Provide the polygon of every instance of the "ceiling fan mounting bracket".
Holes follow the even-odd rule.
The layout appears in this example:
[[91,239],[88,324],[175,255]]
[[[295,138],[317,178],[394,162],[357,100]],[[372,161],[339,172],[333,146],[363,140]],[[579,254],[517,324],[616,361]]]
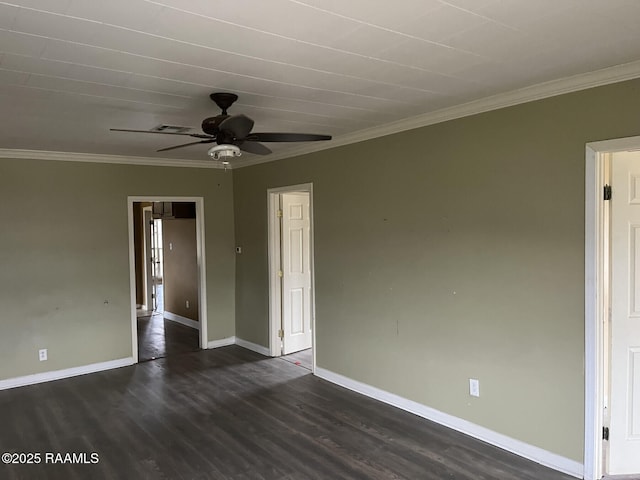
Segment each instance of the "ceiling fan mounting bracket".
[[239,98],[236,94],[224,92],[216,92],[209,95],[211,100],[215,102],[218,107],[222,110],[222,115],[227,115],[227,109]]

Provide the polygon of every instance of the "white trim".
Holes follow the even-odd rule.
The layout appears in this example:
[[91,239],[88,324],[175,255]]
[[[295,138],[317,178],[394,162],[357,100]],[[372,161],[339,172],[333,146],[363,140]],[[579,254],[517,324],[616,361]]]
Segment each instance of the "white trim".
[[309,194],[310,238],[310,278],[312,345],[312,371],[315,372],[316,360],[316,350],[315,291],[314,238],[315,227],[314,223],[313,182],[267,189],[268,220],[268,254],[269,276],[269,346],[270,356],[280,356],[281,352],[278,348],[280,341],[278,334],[280,327],[278,319],[281,319],[281,300],[282,296],[280,279],[277,274],[280,266],[280,227],[276,212],[279,207],[280,194],[284,193],[305,192]]
[[131,324],[132,346],[132,355],[133,363],[138,363],[138,335],[137,326],[136,291],[135,258],[134,220],[133,209],[133,201],[128,198],[127,207],[128,236],[129,258],[129,270],[130,292],[130,306]]
[[310,283],[311,307],[312,345],[312,373],[315,374],[316,368],[316,321],[315,288],[315,264],[314,241],[315,234],[314,207],[313,183],[309,183],[309,201],[310,227],[310,266],[311,274]]
[[153,310],[153,301],[152,297],[153,293],[153,289],[152,260],[151,261],[152,254],[151,250],[152,242],[151,234],[152,230],[150,223],[152,222],[152,207],[144,207],[142,210],[143,221],[144,225],[143,231],[144,257],[144,272],[143,281],[145,293],[145,305],[143,306],[144,310]]
[[626,137],[615,139],[586,143],[586,148],[598,153],[609,153],[640,150],[640,136],[632,136],[630,137]]
[[640,61],[628,63],[573,76],[550,81],[480,99],[463,104],[450,107],[355,132],[337,137],[327,142],[315,142],[303,145],[264,157],[251,156],[242,158],[238,161],[234,161],[234,168],[238,168],[301,155],[367,140],[422,127],[542,99],[633,79],[640,77]]
[[129,241],[130,292],[132,333],[132,356],[137,364],[138,360],[138,349],[137,318],[135,309],[136,297],[135,270],[135,253],[133,223],[133,203],[138,202],[155,202],[159,201],[172,202],[194,202],[196,209],[196,247],[198,278],[199,326],[199,342],[201,350],[208,348],[206,281],[205,234],[204,197],[165,196],[127,196]]
[[[633,79],[640,77],[640,60],[628,63],[534,85],[465,103],[340,136],[325,142],[312,142],[266,156],[249,155],[236,158],[227,168],[233,169],[302,155],[426,126],[542,99]],[[222,163],[211,160],[179,159],[109,155],[68,152],[53,152],[36,150],[10,149],[0,149],[0,158],[32,159],[127,164],[225,169]]]
[[419,403],[330,371],[317,366],[315,375],[330,382],[396,407],[450,428],[538,463],[548,467],[578,478],[582,478],[583,466],[578,462],[496,432],[458,417],[453,416]]
[[130,156],[69,152],[0,148],[0,158],[15,159],[25,159],[78,162],[95,163],[122,164],[179,167],[224,169],[223,163],[210,160],[182,159]]
[[597,415],[599,394],[597,361],[599,346],[597,331],[598,302],[598,268],[599,260],[598,229],[600,213],[598,198],[593,192],[599,191],[598,185],[600,181],[597,171],[597,153],[587,145],[586,153],[585,216],[585,411],[584,476],[585,480],[594,480],[601,477],[595,472],[601,472],[600,447],[597,433],[602,428],[602,424]]
[[208,348],[211,349],[219,348],[221,347],[233,345],[236,343],[236,336],[231,336],[233,337],[229,337],[221,339],[210,341],[208,343]]
[[163,313],[163,317],[166,319],[183,325],[200,331],[200,323],[191,319],[173,313],[165,310]]
[[237,337],[235,337],[235,344],[246,349],[256,352],[265,356],[271,356],[270,351],[267,347],[250,342]]
[[198,294],[199,323],[200,329],[200,346],[203,350],[208,348],[208,329],[207,306],[206,262],[205,220],[204,203],[204,198],[200,197],[195,200],[196,212],[196,246],[198,282],[199,289]]
[[280,329],[281,309],[281,282],[277,275],[281,262],[280,258],[281,254],[279,246],[280,244],[280,231],[278,219],[276,217],[276,213],[279,208],[279,193],[277,189],[267,190],[268,213],[268,255],[269,277],[269,342],[270,356],[276,357],[281,355],[280,342],[278,331]]
[[41,373],[1,380],[0,381],[0,390],[2,390],[29,385],[82,375],[133,365],[135,362],[133,357],[126,358],[91,364],[83,366]]
[[606,279],[603,274],[605,253],[603,249],[603,215],[602,188],[604,184],[604,154],[622,151],[631,151],[640,149],[640,136],[587,143],[585,151],[585,333],[585,405],[584,476],[585,480],[596,480],[601,478],[603,473],[601,435],[603,424],[602,414],[604,389],[603,382],[603,338],[602,325],[605,308],[603,299]]

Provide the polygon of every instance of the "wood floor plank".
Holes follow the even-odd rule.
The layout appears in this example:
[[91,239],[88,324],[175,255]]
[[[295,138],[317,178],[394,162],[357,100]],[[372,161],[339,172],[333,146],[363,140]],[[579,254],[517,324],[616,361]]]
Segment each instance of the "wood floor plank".
[[195,329],[164,318],[162,312],[137,318],[138,344],[138,357],[140,362],[199,350],[199,331]]
[[455,480],[568,480],[572,478],[424,419],[331,384],[310,374],[308,370],[285,359],[271,359],[233,345],[213,350],[193,352],[147,362],[130,367],[0,392],[0,452],[96,452],[101,460],[96,464],[0,465],[0,479],[167,479],[301,480],[346,479],[379,480],[395,479]]

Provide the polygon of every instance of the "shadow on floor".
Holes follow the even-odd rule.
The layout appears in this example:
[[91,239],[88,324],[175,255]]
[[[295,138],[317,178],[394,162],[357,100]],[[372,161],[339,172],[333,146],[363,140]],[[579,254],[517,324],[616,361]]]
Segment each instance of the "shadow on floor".
[[306,369],[312,372],[312,349],[306,349],[301,351],[282,356],[281,359],[289,362]]

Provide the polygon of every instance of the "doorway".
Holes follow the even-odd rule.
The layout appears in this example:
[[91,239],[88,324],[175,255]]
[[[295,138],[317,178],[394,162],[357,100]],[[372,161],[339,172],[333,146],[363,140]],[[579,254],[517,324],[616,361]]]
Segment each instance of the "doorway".
[[206,315],[203,199],[199,197],[128,197],[131,298],[132,314],[132,356],[136,362],[151,360],[175,354],[207,348],[207,332]]
[[269,261],[270,327],[270,355],[275,356],[286,355],[298,365],[307,366],[311,371],[315,371],[315,323],[313,247],[313,203],[312,184],[303,184],[267,190],[269,238],[268,243]]
[[640,475],[640,401],[640,136],[588,144],[586,149],[585,276],[585,454],[584,479],[614,478],[618,475]]

